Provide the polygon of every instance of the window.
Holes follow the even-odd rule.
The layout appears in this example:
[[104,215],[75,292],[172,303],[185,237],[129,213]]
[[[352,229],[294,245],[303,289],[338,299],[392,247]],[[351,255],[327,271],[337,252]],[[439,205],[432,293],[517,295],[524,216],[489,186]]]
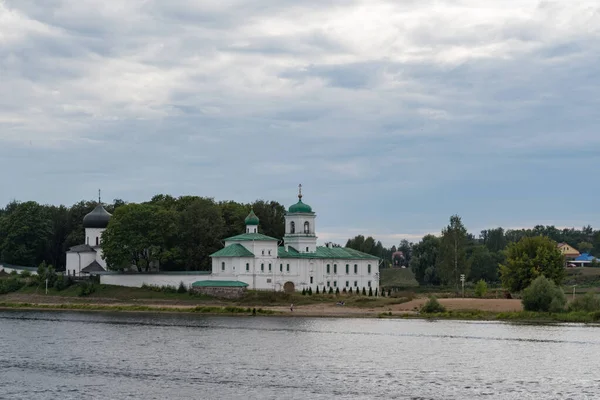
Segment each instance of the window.
[[99,239],[100,238],[96,237],[96,246],[100,245],[99,244]]
[[310,225],[308,221],[307,220],[304,224],[304,232],[305,234],[309,234],[310,232]]
[[371,274],[371,264],[368,264],[368,274]]
[[313,278],[311,275],[310,279],[310,283],[313,284]]
[[249,271],[250,270],[249,265],[249,263],[246,263],[246,271]]
[[269,272],[273,271],[272,270],[272,264],[270,263],[269,262],[268,267]]
[[295,222],[293,221],[291,222],[290,223],[290,233],[293,234],[295,233]]
[[358,287],[357,281],[354,281],[354,287]]
[[349,274],[349,264],[346,264],[346,274]]
[[306,247],[306,252],[309,252],[309,247]]
[[337,281],[334,281],[333,284],[334,287],[337,287]]
[[354,264],[354,274],[358,274],[358,265],[356,264]]
[[326,273],[329,274],[330,274],[330,264],[327,264],[326,269]]
[[262,255],[266,254],[265,253],[263,249],[262,251]]
[[330,281],[327,281],[327,287],[330,287]]
[[368,287],[371,287],[371,281],[368,281]]
[[264,263],[261,263],[261,272],[264,272]]
[[283,272],[283,264],[280,264],[280,272]]
[[345,284],[346,287],[349,287],[349,281],[346,281]]
[[223,262],[222,261],[221,266],[222,271],[225,271],[225,262]]
[[290,272],[290,266],[288,263],[286,266],[286,271],[289,272]]
[[86,244],[90,245],[89,244],[89,237],[86,237]]
[[271,255],[271,250],[268,250],[268,255]]
[[337,264],[334,264],[333,271],[334,269],[334,274],[337,274]]

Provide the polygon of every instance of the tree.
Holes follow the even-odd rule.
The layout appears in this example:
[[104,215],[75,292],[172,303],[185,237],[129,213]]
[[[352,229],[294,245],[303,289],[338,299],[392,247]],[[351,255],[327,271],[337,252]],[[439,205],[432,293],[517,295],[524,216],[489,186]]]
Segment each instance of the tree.
[[468,260],[469,268],[469,280],[475,282],[481,280],[489,282],[494,282],[498,281],[498,277],[499,265],[504,261],[502,253],[491,253],[486,246],[480,245],[474,247],[471,255]]
[[263,200],[257,200],[252,204],[252,208],[260,221],[259,230],[261,233],[281,240],[285,234],[285,220],[284,218],[286,211],[285,207],[281,204],[275,201],[267,202]]
[[479,280],[476,285],[475,288],[475,296],[480,298],[484,296],[487,292],[488,288],[486,282],[483,280]]
[[540,274],[524,291],[522,300],[523,306],[526,311],[546,312],[558,312],[563,311],[566,304],[566,298],[561,288],[557,287],[555,283],[551,280]]
[[368,296],[371,297],[373,296],[373,292],[372,287],[369,287]]
[[578,251],[582,253],[590,253],[594,247],[592,243],[583,241],[585,242],[580,242],[577,247]]
[[492,253],[501,251],[505,249],[507,245],[505,234],[503,228],[500,227],[498,228],[481,231],[480,238],[486,248]]
[[173,234],[176,225],[173,212],[150,204],[128,204],[117,208],[107,228],[102,235],[103,251],[109,269],[121,270],[134,266],[140,271],[148,271],[153,263],[162,261],[166,254],[166,246],[169,236]]
[[410,266],[419,284],[430,285],[435,285],[439,284],[439,279],[436,268],[440,244],[440,239],[432,235],[426,235],[421,241],[412,247],[412,254]]
[[565,277],[564,257],[558,248],[555,242],[548,238],[541,236],[535,237],[525,237],[518,242],[510,244],[507,249],[506,258],[506,262],[500,266],[500,275],[503,287],[511,291],[516,292],[523,290],[527,287],[539,276],[544,275],[549,279],[553,280],[555,284],[560,285]]
[[440,248],[440,257],[438,264],[438,273],[443,283],[447,285],[454,285],[457,292],[459,291],[460,275],[468,273],[468,266],[466,258],[467,236],[467,232],[459,216],[455,215],[450,218],[450,223],[442,232]]
[[317,285],[316,290],[316,292],[314,293],[319,294],[319,288]]

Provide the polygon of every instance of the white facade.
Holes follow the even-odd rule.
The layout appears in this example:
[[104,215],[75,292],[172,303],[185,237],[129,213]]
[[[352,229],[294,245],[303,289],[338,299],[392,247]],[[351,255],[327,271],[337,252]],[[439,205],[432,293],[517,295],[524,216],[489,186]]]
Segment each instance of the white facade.
[[208,280],[210,279],[210,275],[204,274],[191,274],[171,273],[154,273],[150,274],[134,273],[109,273],[100,273],[100,284],[115,285],[129,287],[141,287],[145,284],[151,286],[171,286],[178,287],[182,281],[186,287],[190,288],[192,283],[197,281]]
[[101,237],[102,233],[106,230],[103,228],[86,228],[85,231],[86,241],[85,245],[86,244],[92,247],[100,247],[101,245],[101,241],[102,241]]
[[[232,280],[244,282],[249,285],[248,289],[281,291],[282,289],[299,291],[310,288],[314,291],[318,288],[327,290],[360,289],[379,289],[379,258],[352,250],[317,246],[316,225],[316,215],[308,205],[302,203],[300,194],[298,203],[290,207],[285,217],[285,234],[283,244],[279,244],[277,239],[265,237],[257,233],[256,225],[247,225],[245,234],[226,239],[224,249],[212,255],[212,275],[203,280]],[[252,254],[238,255],[239,249],[231,246],[241,245]],[[253,213],[246,219],[257,217]]]

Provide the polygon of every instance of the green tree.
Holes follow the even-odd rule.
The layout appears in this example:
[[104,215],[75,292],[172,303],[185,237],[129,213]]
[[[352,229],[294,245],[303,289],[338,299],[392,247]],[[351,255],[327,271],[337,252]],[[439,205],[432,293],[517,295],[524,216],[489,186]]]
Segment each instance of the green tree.
[[107,229],[103,233],[102,237],[104,257],[109,268],[113,270],[121,270],[134,266],[140,271],[148,271],[153,262],[162,262],[165,256],[168,238],[172,235],[176,225],[173,212],[151,204],[127,204],[116,209]]
[[285,231],[285,220],[284,218],[286,211],[285,207],[281,204],[275,201],[271,201],[257,200],[252,204],[252,208],[257,216],[260,220],[259,231],[263,234],[279,239],[283,238]]
[[30,266],[35,265],[44,260],[48,252],[48,247],[52,240],[53,235],[52,226],[52,222],[49,211],[46,207],[42,206],[35,202],[31,201],[23,203],[14,203],[7,212],[5,212],[0,220],[0,260],[7,263],[25,266]]
[[438,264],[438,273],[443,283],[447,285],[454,285],[457,291],[459,290],[460,278],[460,274],[468,274],[468,266],[466,258],[467,236],[467,232],[459,216],[455,215],[450,218],[450,223],[442,232],[440,248],[440,256]]
[[475,296],[480,298],[483,297],[484,297],[488,290],[487,283],[483,280],[479,280],[475,286],[475,291],[474,289],[475,295]]
[[501,251],[505,249],[507,245],[507,241],[505,235],[504,229],[502,227],[481,231],[480,238],[483,243],[491,253],[495,253]]
[[580,242],[577,247],[578,251],[582,253],[590,253],[594,247],[592,243],[588,242]]
[[507,249],[506,258],[506,262],[500,266],[500,274],[503,287],[511,291],[516,292],[523,290],[527,287],[538,277],[543,275],[552,280],[559,286],[565,277],[564,258],[554,241],[546,237],[540,236],[534,237],[525,237],[518,242],[510,244]]
[[438,285],[440,282],[436,267],[439,253],[440,243],[440,239],[432,235],[426,235],[421,241],[412,247],[412,254],[410,266],[419,284],[426,285]]
[[484,280],[488,282],[494,282],[498,281],[498,276],[499,266],[504,260],[503,253],[491,253],[486,246],[479,245],[474,247],[472,252],[468,260],[469,268],[469,280],[475,282],[480,280]]
[[542,275],[540,275],[524,290],[522,300],[523,306],[526,311],[545,312],[558,312],[563,311],[566,304],[566,298],[561,288],[557,287],[555,283],[551,280]]

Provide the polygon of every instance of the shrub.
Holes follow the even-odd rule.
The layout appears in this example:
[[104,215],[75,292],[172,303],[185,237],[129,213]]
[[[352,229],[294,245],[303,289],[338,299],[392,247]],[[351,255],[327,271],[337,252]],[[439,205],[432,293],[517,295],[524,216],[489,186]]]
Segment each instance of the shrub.
[[339,287],[336,287],[335,294],[337,295],[341,294],[340,293]]
[[319,294],[319,288],[317,285],[316,290],[316,294]]
[[362,295],[365,296],[367,295],[366,289],[364,286],[362,289]]
[[343,294],[347,294],[347,289],[344,287],[342,291]]
[[17,276],[18,274],[19,273],[15,270],[12,270],[10,273],[11,276]]
[[322,292],[324,294],[328,293],[327,292],[326,288],[324,285]]
[[600,298],[593,293],[594,292],[590,292],[582,296],[577,298],[572,302],[568,306],[569,311],[576,311],[593,312],[600,311]]
[[483,280],[479,280],[475,286],[475,296],[480,298],[485,296],[488,290],[487,283]]
[[15,277],[10,277],[12,278],[0,280],[0,294],[5,294],[13,292],[20,290],[23,286],[23,284],[19,279]]
[[310,297],[313,293],[312,294],[312,289],[310,286],[308,290],[308,294]]
[[32,275],[30,271],[26,270],[24,271],[20,274],[21,278],[22,278],[26,279],[31,277]]
[[185,293],[187,292],[187,288],[184,283],[185,282],[181,281],[177,290],[177,293],[181,293],[179,294]]
[[334,287],[330,287],[328,292],[329,294],[333,294],[334,293],[333,288]]
[[374,293],[374,294],[377,298],[378,294],[378,290],[377,287]]
[[71,286],[73,282],[70,277],[60,274],[62,275],[58,275],[57,279],[55,281],[53,286],[55,290],[60,291],[64,290]]
[[302,295],[305,296],[306,294],[306,290],[304,287],[302,290]]
[[373,292],[372,287],[369,287],[368,296],[371,297],[373,296]]
[[78,296],[82,297],[87,296],[95,292],[96,288],[94,284],[90,282],[84,281],[79,284],[78,295]]
[[391,289],[388,289],[388,293],[387,296],[390,297],[392,293]]
[[439,303],[439,302],[435,296],[431,296],[427,302],[425,303],[421,309],[421,312],[426,313],[442,313],[446,311],[445,307]]
[[353,287],[349,287],[348,292],[348,294],[352,294],[353,293],[352,288]]
[[523,306],[526,311],[551,312],[556,312],[563,311],[566,303],[566,298],[562,290],[556,286],[554,282],[546,278],[542,275],[535,279],[530,286],[525,289],[523,293],[522,302]]

